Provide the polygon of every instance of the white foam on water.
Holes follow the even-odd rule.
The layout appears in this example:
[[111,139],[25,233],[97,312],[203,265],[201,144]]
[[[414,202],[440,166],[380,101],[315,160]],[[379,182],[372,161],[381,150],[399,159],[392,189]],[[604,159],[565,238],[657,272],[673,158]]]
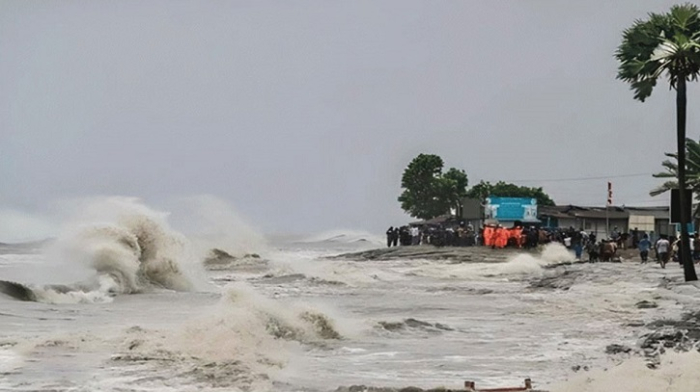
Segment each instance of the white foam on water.
[[[413,276],[422,276],[440,279],[482,280],[486,278],[490,280],[506,280],[512,277],[521,278],[531,276],[540,276],[544,274],[545,267],[561,263],[575,262],[575,256],[563,246],[557,243],[552,243],[545,246],[540,253],[518,253],[508,256],[503,255],[505,261],[461,263],[453,263],[448,260],[425,260],[421,259],[384,261],[383,263],[391,266],[392,273],[399,270],[406,274]],[[493,252],[501,252],[500,249]]]
[[[317,307],[301,302],[280,301],[263,296],[247,283],[237,282],[227,285],[222,291],[222,296],[218,303],[170,330],[149,330],[138,328],[130,328],[124,332],[121,358],[138,360],[143,357],[164,359],[172,363],[170,370],[161,369],[162,372],[186,373],[191,380],[187,378],[181,382],[205,382],[211,385],[222,385],[235,390],[240,386],[252,384],[242,389],[249,390],[272,390],[272,381],[268,378],[281,379],[289,376],[288,364],[294,362],[293,370],[303,362],[303,347],[309,345],[313,347],[342,337],[335,320]],[[198,379],[200,373],[207,375],[205,380]]]
[[[156,292],[120,298],[103,306],[51,306],[9,301],[11,317],[0,318],[3,327],[18,324],[28,326],[26,335],[37,336],[37,343],[23,352],[20,344],[13,346],[15,353],[32,360],[50,382],[63,388],[65,367],[53,368],[56,363],[94,363],[96,381],[85,384],[85,390],[125,391],[240,390],[334,390],[337,386],[359,384],[394,387],[413,385],[430,388],[446,383],[457,386],[467,370],[483,387],[516,384],[529,375],[538,383],[570,377],[571,390],[577,391],[579,377],[593,375],[591,385],[603,386],[600,391],[615,390],[602,383],[607,372],[570,372],[571,366],[606,366],[605,346],[613,342],[632,347],[645,328],[627,326],[632,322],[649,321],[663,317],[676,318],[687,308],[698,305],[696,286],[679,284],[683,277],[679,268],[662,269],[634,264],[586,264],[549,268],[551,264],[573,260],[572,254],[561,248],[537,253],[485,252],[485,263],[457,263],[453,260],[371,260],[357,261],[323,258],[345,248],[341,245],[274,250],[265,255],[272,275],[303,273],[306,277],[340,281],[347,285],[320,284],[312,279],[268,280],[262,276],[242,276],[236,271],[230,272],[237,283],[226,286],[220,299],[211,294]],[[104,255],[100,249],[109,249],[102,262],[123,258],[127,263],[119,268],[130,272],[128,261],[137,256],[128,225],[105,219],[86,226],[101,228],[87,237],[87,255]],[[376,330],[377,321],[400,322],[408,318],[446,325],[451,329],[410,328],[389,332]],[[556,278],[566,272],[577,280],[568,290],[530,287],[530,279],[544,276]],[[50,384],[34,381],[32,370],[20,370],[11,380],[39,390]],[[103,287],[95,290],[108,293],[119,289],[126,280],[102,272]],[[656,371],[640,368],[619,377],[657,377]],[[657,302],[659,309],[638,309],[634,304],[641,299]],[[72,260],[75,265],[88,265],[87,272],[95,274],[94,259]],[[20,340],[21,333],[4,327],[1,334]],[[323,338],[334,331],[343,337],[342,341]],[[665,375],[681,386],[683,376]],[[137,269],[134,285],[144,284]],[[69,331],[66,338],[56,336],[56,330]],[[57,297],[84,294],[53,292]],[[98,301],[67,298],[65,302]],[[160,216],[168,225],[170,216]],[[112,263],[100,266],[104,272]],[[608,372],[621,365],[613,363]]]
[[551,392],[592,392],[613,391],[636,392],[686,392],[697,391],[700,386],[700,353],[695,351],[681,353],[669,352],[661,357],[661,362],[657,369],[651,369],[647,366],[647,362],[644,358],[635,357],[618,364],[614,364],[606,369],[596,369],[589,371],[583,371],[573,376],[568,381],[545,387]]
[[[0,375],[6,375],[18,372],[20,371],[23,364],[23,360],[13,349],[1,348],[0,346]],[[7,381],[6,377],[0,376],[0,390],[4,390],[8,391],[13,390],[14,386],[8,381]]]
[[0,348],[0,374],[7,373],[11,373],[17,371],[22,365],[23,361],[21,357],[11,348]]
[[527,253],[518,254],[512,257],[504,264],[497,265],[496,270],[498,274],[507,275],[518,275],[541,274],[544,267],[554,264],[561,263],[571,262],[575,261],[575,257],[573,253],[569,251],[566,247],[558,243],[550,243],[545,246],[539,255],[535,255]]
[[97,303],[108,303],[114,300],[113,294],[119,290],[119,283],[108,275],[101,275],[96,278],[97,284],[89,289],[84,290],[78,289],[62,292],[49,287],[32,289],[38,301],[51,304]]
[[386,268],[378,268],[374,265],[363,264],[351,261],[336,259],[323,259],[329,255],[328,251],[323,252],[308,250],[291,252],[287,251],[280,251],[269,253],[270,265],[273,275],[277,276],[295,274],[302,274],[309,278],[315,278],[330,281],[340,282],[352,286],[363,286],[381,281],[398,281],[407,279],[400,272],[395,270],[395,265],[390,262],[386,262]]

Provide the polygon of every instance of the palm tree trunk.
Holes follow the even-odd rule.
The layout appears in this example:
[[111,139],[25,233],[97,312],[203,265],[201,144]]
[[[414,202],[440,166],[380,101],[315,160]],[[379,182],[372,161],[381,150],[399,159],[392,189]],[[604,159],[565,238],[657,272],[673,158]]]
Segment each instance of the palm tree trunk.
[[688,225],[691,211],[687,209],[685,192],[686,186],[686,109],[687,105],[686,82],[684,75],[679,78],[677,85],[677,126],[678,168],[680,215],[681,237],[680,261],[683,263],[685,281],[696,281],[697,277],[691,255],[688,231]]

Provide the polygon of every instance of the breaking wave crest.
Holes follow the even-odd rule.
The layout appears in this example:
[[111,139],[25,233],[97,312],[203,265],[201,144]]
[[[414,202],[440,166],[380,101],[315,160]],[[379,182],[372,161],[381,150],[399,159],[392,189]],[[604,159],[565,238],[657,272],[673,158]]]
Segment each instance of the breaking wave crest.
[[66,226],[64,233],[48,251],[47,258],[52,264],[61,265],[67,270],[80,271],[88,277],[77,284],[61,285],[54,284],[32,289],[38,301],[54,303],[81,302],[109,302],[114,295],[137,293],[157,288],[181,291],[189,291],[203,286],[198,277],[196,258],[186,238],[170,228],[166,220],[167,215],[150,209],[134,199],[120,198],[110,198],[85,205],[78,219]]
[[527,253],[519,253],[510,258],[506,263],[498,265],[498,273],[506,275],[528,274],[540,274],[544,267],[550,266],[562,263],[567,263],[574,262],[575,258],[574,254],[561,244],[557,243],[550,243],[545,246],[539,255]]
[[209,386],[254,391],[270,389],[270,376],[286,367],[294,359],[300,345],[322,346],[326,343],[343,338],[331,318],[322,312],[304,305],[284,303],[266,297],[256,292],[252,286],[240,281],[226,286],[218,303],[178,328],[163,330],[152,330],[135,326],[123,331],[119,353],[111,358],[116,365],[135,365],[152,363],[168,365],[155,367],[153,372],[163,372],[163,377],[178,378],[178,384],[182,385],[203,383]]
[[336,328],[333,321],[323,313],[318,310],[299,305],[286,306],[277,302],[264,297],[259,294],[250,286],[241,282],[226,285],[222,301],[222,306],[229,307],[228,313],[245,312],[244,319],[251,320],[255,323],[259,323],[268,334],[276,338],[311,343],[331,339],[341,339],[341,335]]

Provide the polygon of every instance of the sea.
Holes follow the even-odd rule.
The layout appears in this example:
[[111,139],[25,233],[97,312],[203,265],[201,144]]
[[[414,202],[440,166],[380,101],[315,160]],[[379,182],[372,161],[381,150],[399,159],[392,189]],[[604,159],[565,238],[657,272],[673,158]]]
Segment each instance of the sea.
[[[415,255],[381,260],[367,257],[362,252],[386,246],[382,236],[347,229],[309,235],[263,236],[255,233],[215,230],[195,235],[174,227],[172,214],[156,211],[136,201],[120,199],[97,203],[62,228],[59,237],[37,243],[0,245],[0,275],[5,293],[0,293],[0,391],[319,391],[392,391],[407,387],[460,389],[467,380],[482,388],[521,386],[528,377],[536,389],[546,391],[697,391],[700,387],[700,354],[696,351],[659,353],[657,367],[636,350],[651,321],[677,318],[699,307],[700,291],[696,285],[683,283],[681,268],[627,260],[620,263],[573,264],[573,255],[561,245],[551,245],[536,253],[471,247],[459,251],[475,254],[468,262],[447,258]],[[630,353],[606,354],[611,343],[631,348]],[[643,300],[656,307],[638,307]],[[226,220],[226,213],[211,215]]]

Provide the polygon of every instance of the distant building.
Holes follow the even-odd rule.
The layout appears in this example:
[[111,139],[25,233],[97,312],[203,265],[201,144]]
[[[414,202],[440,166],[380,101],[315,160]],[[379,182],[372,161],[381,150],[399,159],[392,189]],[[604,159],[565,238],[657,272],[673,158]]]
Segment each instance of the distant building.
[[654,239],[663,234],[668,235],[675,235],[675,225],[671,225],[669,215],[669,207],[662,206],[656,207],[644,207],[614,206],[608,207],[607,212],[605,207],[590,207],[568,205],[564,206],[539,206],[539,218],[543,226],[556,227],[569,227],[582,228],[588,232],[594,232],[600,239],[609,235],[606,225],[606,216],[609,223],[609,230],[617,228],[620,233],[629,232],[636,228],[641,231],[652,234]]

